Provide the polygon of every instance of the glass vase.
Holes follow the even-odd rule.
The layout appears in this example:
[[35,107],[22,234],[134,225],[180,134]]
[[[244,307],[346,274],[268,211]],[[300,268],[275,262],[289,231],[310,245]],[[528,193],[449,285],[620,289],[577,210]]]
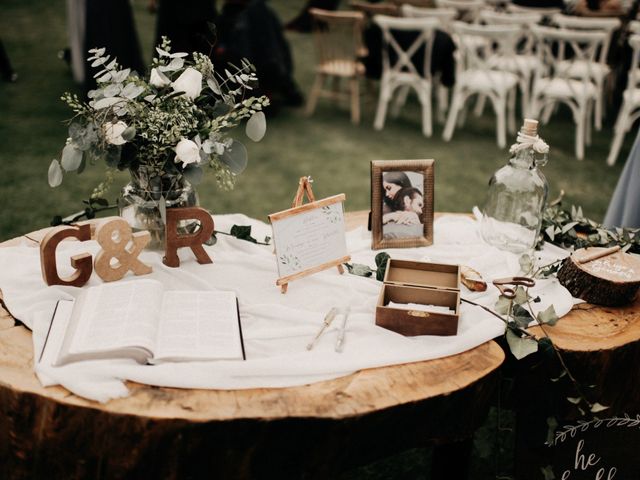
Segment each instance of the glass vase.
[[[537,242],[542,223],[543,212],[548,192],[547,180],[538,167],[547,163],[547,153],[539,156],[533,147],[522,146],[511,158],[507,164],[495,172],[490,181],[487,197],[482,213],[481,234],[486,242],[501,249],[519,254],[532,250]],[[521,133],[524,138],[537,139],[537,122],[527,119]]]
[[[122,190],[118,203],[119,215],[127,221],[135,232],[145,230],[150,231],[151,239],[145,249],[160,250],[164,249],[165,231],[165,222],[161,212],[163,203],[166,209],[181,207],[191,207],[199,205],[197,193],[193,186],[180,173],[159,175],[141,166],[135,170],[131,170],[131,181]],[[194,220],[182,221],[178,224],[178,231],[182,233],[190,233],[198,229],[198,222]]]

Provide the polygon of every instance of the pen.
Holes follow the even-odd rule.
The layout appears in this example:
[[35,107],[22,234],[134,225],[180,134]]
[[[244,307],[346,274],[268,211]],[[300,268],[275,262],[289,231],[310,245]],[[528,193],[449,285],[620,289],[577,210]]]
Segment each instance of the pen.
[[344,342],[345,336],[345,330],[347,318],[350,312],[350,307],[348,306],[344,312],[342,324],[338,334],[338,337],[335,346],[335,351],[341,353],[343,349]]
[[324,331],[331,323],[334,319],[338,312],[337,308],[333,307],[326,315],[324,319],[323,323],[320,329],[317,333],[313,340],[307,345],[306,349],[311,350],[314,346],[317,341]]

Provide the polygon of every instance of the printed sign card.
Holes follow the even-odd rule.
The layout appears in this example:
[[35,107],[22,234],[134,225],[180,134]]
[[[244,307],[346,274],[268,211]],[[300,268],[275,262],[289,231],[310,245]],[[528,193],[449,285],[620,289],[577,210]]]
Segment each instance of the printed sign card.
[[279,279],[275,282],[285,292],[290,281],[333,267],[338,267],[339,272],[343,272],[342,263],[350,261],[346,245],[343,203],[346,195],[340,194],[283,211],[268,216],[272,225]]

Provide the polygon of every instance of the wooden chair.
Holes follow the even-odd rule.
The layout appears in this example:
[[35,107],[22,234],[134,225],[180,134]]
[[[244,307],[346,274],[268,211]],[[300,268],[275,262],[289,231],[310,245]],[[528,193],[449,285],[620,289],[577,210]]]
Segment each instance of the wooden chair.
[[[623,94],[623,102],[618,115],[614,128],[614,136],[606,163],[611,166],[615,164],[626,133],[630,130],[634,123],[640,116],[640,35],[637,33],[640,32],[640,25],[636,25],[636,33],[630,36],[629,43],[633,50],[632,57],[632,62],[628,74],[628,81],[627,86]],[[634,26],[630,29],[634,32]]]
[[[372,19],[382,29],[383,41],[382,53],[383,59],[383,67],[380,85],[380,94],[374,123],[374,127],[377,131],[383,128],[386,116],[388,104],[391,100],[396,89],[401,88],[405,90],[405,99],[407,89],[413,88],[422,106],[422,130],[424,135],[428,137],[432,136],[432,123],[431,100],[432,87],[431,68],[431,56],[433,45],[434,33],[439,23],[437,19],[429,18],[403,18],[384,16],[376,16]],[[396,32],[414,32],[418,35],[409,47],[403,48],[395,36]],[[423,60],[420,72],[413,61],[413,57],[418,52],[422,52]]]
[[518,76],[512,72],[499,69],[492,66],[488,60],[493,56],[498,55],[505,59],[515,60],[515,50],[516,40],[520,34],[520,28],[516,26],[502,25],[471,25],[461,22],[454,22],[455,37],[458,47],[456,67],[456,78],[450,107],[443,135],[445,141],[451,140],[458,116],[463,111],[466,101],[475,94],[489,98],[494,108],[497,119],[497,143],[500,148],[506,147],[506,137],[507,119],[510,131],[515,131],[515,111],[516,91],[518,84]]
[[[540,66],[534,76],[532,95],[531,114],[534,118],[544,110],[562,102],[571,109],[576,126],[575,152],[577,159],[582,160],[584,156],[584,145],[590,143],[591,132],[590,123],[593,107],[598,94],[598,88],[594,81],[594,74],[592,68],[608,34],[603,32],[568,30],[532,25],[532,31],[536,39],[536,50],[540,60]],[[581,71],[573,65],[585,65]],[[571,73],[581,72],[579,79]],[[567,59],[567,53],[570,48],[572,56]]]
[[[607,57],[613,33],[621,26],[621,21],[617,18],[608,18],[600,17],[598,18],[570,16],[559,14],[552,17],[553,23],[563,29],[589,31],[597,31],[606,33],[605,40],[596,56],[591,63],[589,70],[590,70],[597,88],[597,94],[595,106],[595,114],[594,118],[596,130],[601,130],[602,126],[602,120],[604,116],[604,92],[605,82],[611,71],[610,67],[607,64]],[[558,68],[571,68],[568,74],[574,78],[581,78],[587,66],[582,62],[573,62],[570,64],[566,61],[562,64],[558,65]]]
[[[362,12],[339,12],[327,11],[313,8],[309,10],[315,24],[313,30],[317,57],[315,81],[310,93],[306,109],[307,115],[312,115],[315,110],[319,97],[324,97],[339,101],[350,99],[351,109],[351,119],[354,124],[360,123],[360,91],[359,87],[360,79],[365,75],[365,68],[360,59],[367,55],[362,36],[365,17]],[[348,92],[340,89],[343,82],[348,82]],[[333,81],[332,88],[325,88],[329,80]]]

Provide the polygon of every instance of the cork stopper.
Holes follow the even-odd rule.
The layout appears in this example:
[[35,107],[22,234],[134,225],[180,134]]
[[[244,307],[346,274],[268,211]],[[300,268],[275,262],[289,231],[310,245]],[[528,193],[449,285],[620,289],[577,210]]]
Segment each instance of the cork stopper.
[[538,121],[533,119],[525,119],[523,125],[521,129],[521,133],[530,136],[536,136],[537,134]]

